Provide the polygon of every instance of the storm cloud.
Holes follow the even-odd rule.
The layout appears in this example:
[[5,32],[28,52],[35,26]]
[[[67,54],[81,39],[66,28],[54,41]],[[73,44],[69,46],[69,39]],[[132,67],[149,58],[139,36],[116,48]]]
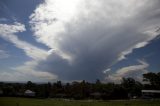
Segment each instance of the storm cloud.
[[64,0],[45,0],[45,2],[39,5],[34,12],[30,17],[30,23],[35,39],[39,42],[44,44],[50,48],[49,53],[51,54],[44,60],[39,62],[36,68],[52,73],[58,76],[59,79],[64,80],[80,80],[84,79],[87,80],[92,81],[98,78],[101,79],[107,78],[103,72],[103,71],[109,68],[113,64],[126,58],[125,56],[131,53],[136,48],[140,48],[145,46],[160,33],[156,31],[157,26],[160,26],[160,10],[159,6],[160,4],[159,0],[142,0],[144,1],[136,0],[118,0],[120,1],[114,0],[111,1],[107,0],[96,0],[92,1],[86,0],[71,0],[64,2]]

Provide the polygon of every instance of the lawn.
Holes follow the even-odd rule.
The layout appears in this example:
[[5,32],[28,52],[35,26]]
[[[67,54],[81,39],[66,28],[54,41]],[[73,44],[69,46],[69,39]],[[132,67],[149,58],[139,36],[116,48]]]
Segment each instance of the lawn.
[[112,101],[100,101],[84,100],[75,100],[69,101],[70,100],[65,100],[59,99],[61,100],[55,99],[37,99],[21,98],[4,97],[0,97],[0,106],[160,106],[160,100],[120,100],[115,101],[111,100]]

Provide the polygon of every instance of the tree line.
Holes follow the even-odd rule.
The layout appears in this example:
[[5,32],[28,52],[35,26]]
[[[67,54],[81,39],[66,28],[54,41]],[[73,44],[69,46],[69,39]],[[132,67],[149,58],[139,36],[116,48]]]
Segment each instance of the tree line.
[[143,83],[137,81],[132,78],[122,78],[122,80],[120,84],[110,83],[103,83],[99,80],[97,79],[95,83],[90,83],[84,80],[80,82],[65,83],[65,84],[60,81],[58,81],[53,83],[47,82],[49,83],[40,84],[34,83],[30,81],[29,81],[26,83],[12,83],[0,82],[0,92],[1,92],[0,96],[20,96],[22,97],[25,91],[26,90],[30,90],[35,92],[35,96],[33,97],[40,98],[59,98],[78,99],[102,99],[106,100],[113,99],[128,99],[128,98],[136,96],[137,97],[141,97],[141,90],[144,89],[149,90],[151,89],[160,90],[160,72],[158,73],[154,73],[150,72],[150,73],[143,74],[143,79],[145,83],[141,84]]

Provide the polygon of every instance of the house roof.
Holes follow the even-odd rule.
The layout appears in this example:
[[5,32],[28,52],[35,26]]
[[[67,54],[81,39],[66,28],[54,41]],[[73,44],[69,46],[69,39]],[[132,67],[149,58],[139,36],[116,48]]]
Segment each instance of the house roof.
[[160,93],[160,90],[141,90],[143,94],[144,93]]
[[93,92],[95,93],[91,93],[90,95],[99,96],[102,94],[98,92]]
[[26,90],[25,93],[29,93],[27,94],[32,93],[36,93],[30,90]]

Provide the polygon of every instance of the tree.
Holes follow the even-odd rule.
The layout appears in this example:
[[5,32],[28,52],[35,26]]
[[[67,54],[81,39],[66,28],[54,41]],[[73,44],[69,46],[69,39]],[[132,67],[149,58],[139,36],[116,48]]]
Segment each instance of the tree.
[[[149,82],[152,87],[151,88],[155,87],[153,88],[156,89],[160,89],[160,71],[159,73],[155,73],[149,72],[150,73],[143,74],[143,80],[147,82]],[[149,85],[149,87],[150,87],[150,86]]]
[[123,86],[125,90],[126,88],[126,90],[130,96],[140,96],[141,94],[142,87],[143,87],[141,83],[137,81],[136,81],[132,78],[123,78],[122,81],[121,86],[122,84],[122,88]]
[[128,89],[132,88],[135,84],[137,82],[132,78],[123,78],[122,81],[122,83],[121,83],[123,87],[127,88]]
[[29,89],[34,90],[35,84],[30,81],[28,81],[26,85],[26,89]]

